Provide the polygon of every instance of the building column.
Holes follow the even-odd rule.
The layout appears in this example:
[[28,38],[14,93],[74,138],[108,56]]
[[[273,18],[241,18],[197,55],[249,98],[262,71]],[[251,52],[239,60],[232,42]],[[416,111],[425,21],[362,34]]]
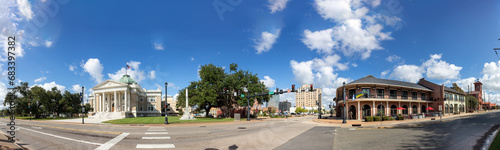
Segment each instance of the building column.
[[117,100],[118,99],[116,91],[114,91],[114,112],[117,112],[117,105],[118,107],[117,103],[118,105]]
[[358,101],[358,105],[357,110],[358,120],[361,120],[361,112],[360,114],[361,110],[360,105],[360,101]]
[[422,113],[421,110],[421,106],[419,101],[418,106],[418,112],[419,114]]
[[[399,100],[398,104],[399,102],[398,106],[399,104],[398,108],[402,107],[401,106],[400,102],[401,103]],[[399,112],[402,110],[397,110],[398,112],[397,116],[399,114],[403,114]]]
[[375,106],[375,101],[371,101],[373,102],[372,108],[373,106],[373,112],[371,116],[376,116],[375,112],[376,112],[375,108],[379,109]]
[[390,114],[389,110],[390,111],[389,105],[387,100],[386,102],[386,111],[387,109],[386,114],[388,117]]
[[102,93],[101,98],[101,102],[100,109],[101,107],[101,112],[104,112],[104,103],[105,95],[106,94]]
[[[429,107],[430,107],[428,103],[427,103],[426,107],[428,108]],[[428,113],[428,110],[426,109],[426,113]]]
[[124,99],[125,106],[125,110],[123,111],[129,111],[128,106],[128,93],[126,89],[125,91],[125,101]]
[[411,115],[412,113],[412,106],[410,101],[409,104],[409,109],[408,107],[409,111],[408,114]]

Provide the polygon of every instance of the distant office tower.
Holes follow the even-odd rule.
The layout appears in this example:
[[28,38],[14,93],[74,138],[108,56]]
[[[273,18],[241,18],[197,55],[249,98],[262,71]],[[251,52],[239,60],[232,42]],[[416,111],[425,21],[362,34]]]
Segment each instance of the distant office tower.
[[281,113],[288,112],[290,112],[291,103],[287,101],[279,102],[279,109]]
[[320,100],[321,98],[321,92],[322,94],[321,88],[314,88],[314,90],[312,93],[310,90],[310,85],[305,84],[301,86],[296,93],[296,107],[303,107],[301,108],[308,107],[317,107],[316,102]]
[[269,102],[268,103],[267,107],[272,107],[270,106],[277,108],[279,107],[279,99],[280,101],[279,95],[272,95],[272,96]]

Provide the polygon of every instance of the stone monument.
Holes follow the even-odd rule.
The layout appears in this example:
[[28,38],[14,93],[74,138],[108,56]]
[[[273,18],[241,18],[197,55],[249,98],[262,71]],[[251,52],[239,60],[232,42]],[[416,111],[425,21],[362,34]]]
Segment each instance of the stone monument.
[[189,106],[188,105],[188,89],[186,89],[186,105],[183,115],[180,119],[181,120],[194,120],[196,119],[192,116],[194,115],[191,115],[191,110]]

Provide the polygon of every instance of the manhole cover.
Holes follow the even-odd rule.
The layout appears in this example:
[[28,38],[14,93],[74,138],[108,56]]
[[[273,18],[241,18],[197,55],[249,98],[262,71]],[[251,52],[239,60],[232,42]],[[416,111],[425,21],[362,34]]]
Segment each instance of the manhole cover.
[[246,129],[246,127],[238,127],[238,129]]

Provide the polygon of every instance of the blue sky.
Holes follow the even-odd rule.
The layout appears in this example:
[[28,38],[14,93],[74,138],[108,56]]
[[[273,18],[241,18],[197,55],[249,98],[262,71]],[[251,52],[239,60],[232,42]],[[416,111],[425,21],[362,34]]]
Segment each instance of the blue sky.
[[[422,1],[410,0],[312,0],[308,1],[290,0],[264,0],[260,1],[240,0],[231,1],[219,0],[150,1],[142,2],[126,1],[24,0],[0,2],[0,21],[2,49],[6,50],[6,37],[15,35],[18,40],[16,67],[17,79],[48,88],[56,86],[74,92],[82,85],[88,89],[107,79],[116,79],[122,76],[127,63],[133,68],[127,72],[145,89],[156,89],[169,81],[168,95],[174,95],[191,81],[198,80],[197,72],[200,65],[211,63],[228,68],[230,63],[237,63],[241,69],[256,73],[271,88],[290,88],[292,84],[300,85],[313,83],[317,87],[323,88],[323,100],[332,100],[335,90],[344,81],[348,82],[370,75],[381,78],[414,82],[423,77],[433,82],[450,86],[454,82],[465,88],[473,81],[480,79],[493,99],[500,98],[500,61],[492,49],[500,46],[500,2],[492,0],[475,1],[463,0]],[[7,86],[6,54],[0,54],[1,72],[0,96],[4,97]],[[294,95],[285,95],[285,99],[293,99]]]

